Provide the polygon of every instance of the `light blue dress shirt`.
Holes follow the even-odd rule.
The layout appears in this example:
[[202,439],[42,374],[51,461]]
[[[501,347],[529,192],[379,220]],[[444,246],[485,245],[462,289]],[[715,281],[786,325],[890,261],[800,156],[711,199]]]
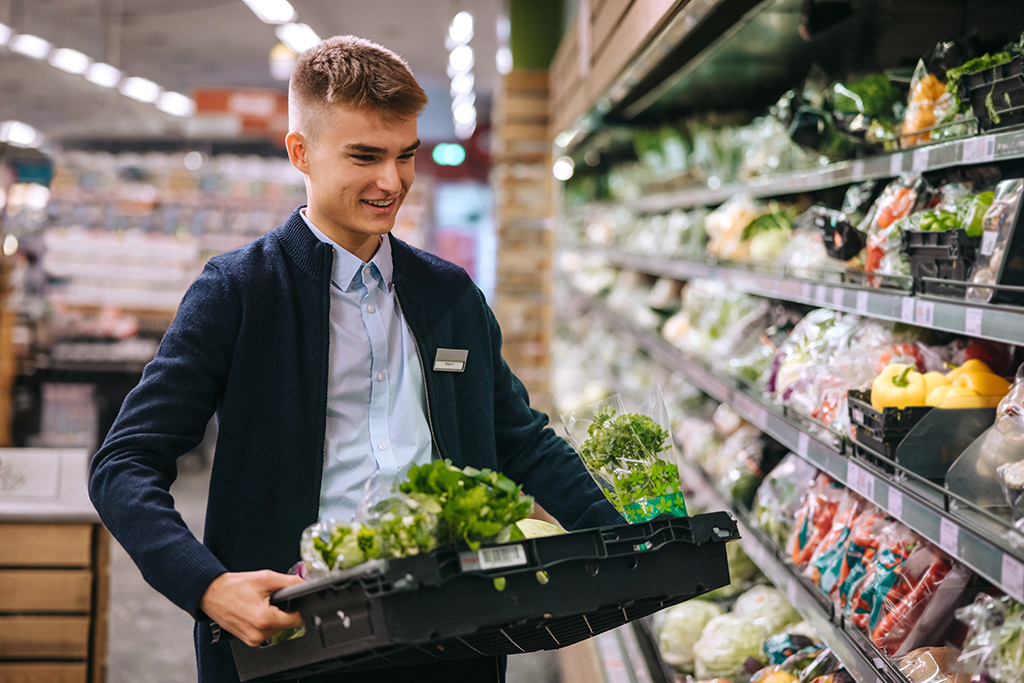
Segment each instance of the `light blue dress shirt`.
[[433,447],[426,411],[426,398],[422,370],[411,332],[403,320],[392,290],[393,261],[389,236],[385,236],[372,260],[367,264],[329,239],[308,220],[303,209],[300,213],[315,237],[335,248],[330,307],[330,350],[324,472],[320,500],[320,519],[351,520],[364,496],[370,494],[375,501],[387,496],[394,481],[404,479],[410,466],[431,461]]

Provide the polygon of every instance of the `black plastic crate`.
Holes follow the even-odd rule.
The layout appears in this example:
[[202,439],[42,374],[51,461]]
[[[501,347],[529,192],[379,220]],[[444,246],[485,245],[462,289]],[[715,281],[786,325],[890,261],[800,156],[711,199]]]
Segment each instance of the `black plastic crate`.
[[965,75],[961,79],[958,87],[961,100],[970,103],[982,131],[1024,124],[1024,57],[1019,56],[1009,62]]
[[[926,294],[960,298],[964,297],[971,268],[975,261],[981,241],[981,237],[970,237],[963,228],[945,231],[904,231],[902,235],[902,250],[910,262],[911,273],[917,283],[918,291]],[[920,278],[936,278],[946,282],[927,281]]]
[[891,459],[895,457],[896,451],[900,443],[907,435],[933,408],[928,406],[916,407],[909,407],[902,409],[888,407],[879,412],[871,406],[870,391],[850,390],[848,394],[848,401],[851,423],[854,427],[854,440]]
[[[740,538],[735,521],[725,512],[717,512],[686,518],[662,517],[642,524],[606,527],[482,548],[478,554],[459,547],[446,547],[424,555],[388,561],[372,561],[327,580],[311,581],[276,592],[271,602],[284,610],[301,612],[306,634],[294,640],[253,648],[232,637],[231,646],[241,680],[279,680],[339,671],[376,668],[553,649],[575,643],[730,583],[724,542]],[[504,576],[505,588],[499,592],[493,581]]]

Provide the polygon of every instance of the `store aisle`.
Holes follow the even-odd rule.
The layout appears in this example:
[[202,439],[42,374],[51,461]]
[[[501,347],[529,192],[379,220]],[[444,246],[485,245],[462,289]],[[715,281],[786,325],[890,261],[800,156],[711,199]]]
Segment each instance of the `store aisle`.
[[[196,683],[196,676],[191,617],[160,595],[146,583],[128,555],[117,543],[112,543],[111,573],[110,642],[107,683]],[[181,461],[179,476],[171,490],[177,508],[190,528],[197,536],[201,536],[210,469],[200,466],[191,455]],[[507,683],[560,683],[557,654],[552,651],[510,657]]]

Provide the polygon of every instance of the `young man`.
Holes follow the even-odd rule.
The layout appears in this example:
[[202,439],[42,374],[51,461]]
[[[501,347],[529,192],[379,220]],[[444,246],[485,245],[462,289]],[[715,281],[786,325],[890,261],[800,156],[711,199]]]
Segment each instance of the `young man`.
[[[483,297],[463,269],[406,245],[388,234],[414,179],[413,157],[418,144],[416,120],[427,100],[404,61],[383,47],[347,35],[326,40],[300,56],[289,89],[290,130],[286,142],[291,161],[305,176],[309,204],[296,210],[285,224],[241,249],[213,258],[186,294],[160,348],[92,462],[89,492],[105,524],[137,563],[148,582],[197,619],[195,632],[200,682],[238,681],[228,642],[212,642],[211,620],[251,645],[302,620],[268,605],[270,593],[300,580],[284,574],[297,560],[302,529],[322,518],[350,519],[367,482],[385,490],[413,465],[435,457],[507,473],[569,529],[622,522],[566,443],[545,427],[547,418],[529,408],[526,391],[500,357],[500,331]],[[186,528],[167,492],[176,475],[175,460],[200,442],[208,419],[216,411],[219,427],[202,545]],[[321,681],[496,681],[504,679],[504,658],[481,659],[327,676]],[[462,372],[446,372],[434,364],[440,350],[467,351]]]

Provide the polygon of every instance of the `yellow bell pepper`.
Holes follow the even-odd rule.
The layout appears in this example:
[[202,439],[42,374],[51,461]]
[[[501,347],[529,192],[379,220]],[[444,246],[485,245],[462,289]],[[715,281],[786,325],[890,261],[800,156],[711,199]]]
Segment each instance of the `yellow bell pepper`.
[[943,409],[992,408],[998,404],[1001,397],[985,396],[971,388],[952,385],[947,387],[937,387],[928,397],[928,404]]
[[947,386],[952,383],[946,376],[938,372],[930,372],[922,374],[926,385],[926,397],[930,394],[933,389],[939,386]]
[[872,407],[879,411],[886,407],[904,408],[908,406],[925,406],[926,394],[926,385],[924,377],[912,365],[896,364],[888,364],[872,384],[871,401]]
[[982,372],[964,372],[959,375],[952,384],[958,387],[966,387],[974,390],[984,396],[997,396],[1002,397],[1008,392],[1011,385],[1007,380],[995,374]]
[[929,392],[926,398],[926,406],[936,407],[941,404],[946,397],[946,395],[953,387],[952,383],[935,387]]
[[960,366],[952,370],[945,375],[948,380],[952,383],[962,374],[968,372],[982,372],[994,374],[990,367],[982,361],[977,359],[971,359],[966,361]]

